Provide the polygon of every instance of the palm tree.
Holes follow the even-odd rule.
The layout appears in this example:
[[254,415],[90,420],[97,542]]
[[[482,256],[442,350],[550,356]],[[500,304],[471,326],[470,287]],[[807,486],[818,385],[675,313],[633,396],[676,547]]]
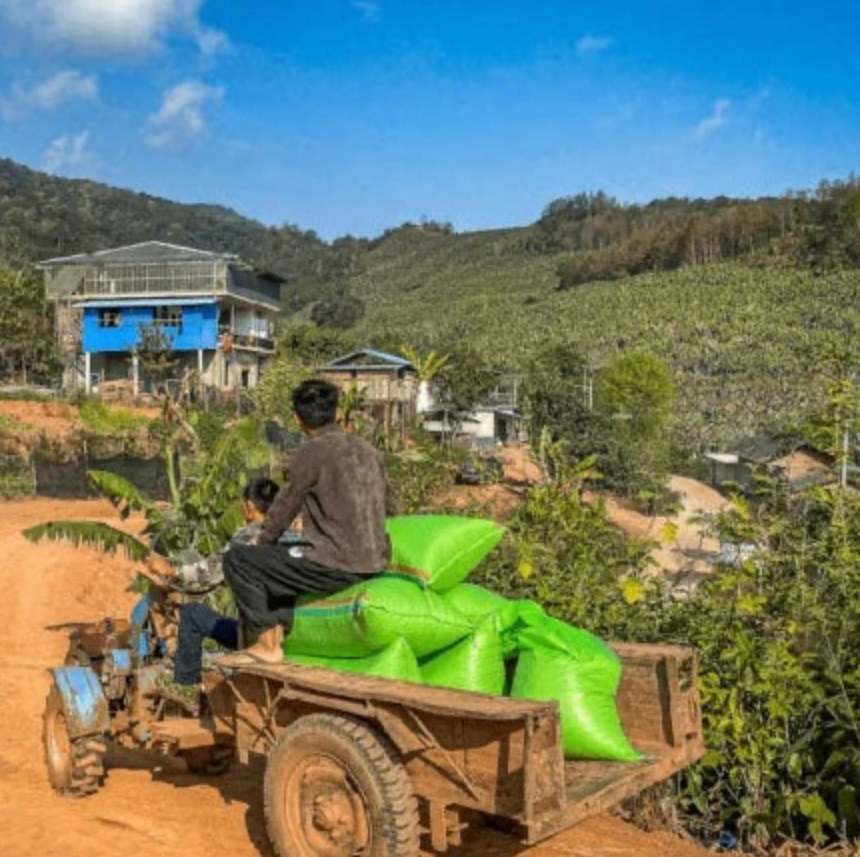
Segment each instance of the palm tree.
[[416,412],[420,414],[429,412],[435,403],[432,391],[432,381],[449,368],[451,354],[437,354],[436,350],[431,350],[425,355],[420,355],[413,346],[405,345],[400,348],[402,354],[407,358],[414,367],[419,384],[416,406]]

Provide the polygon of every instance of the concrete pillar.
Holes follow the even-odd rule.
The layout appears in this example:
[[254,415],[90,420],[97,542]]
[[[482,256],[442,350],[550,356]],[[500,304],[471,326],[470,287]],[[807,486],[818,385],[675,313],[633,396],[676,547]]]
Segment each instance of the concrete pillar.
[[88,396],[91,392],[91,356],[90,352],[84,352],[85,364],[85,392]]
[[132,355],[132,369],[133,391],[133,395],[136,399],[139,395],[140,386],[139,383],[139,359],[136,353]]

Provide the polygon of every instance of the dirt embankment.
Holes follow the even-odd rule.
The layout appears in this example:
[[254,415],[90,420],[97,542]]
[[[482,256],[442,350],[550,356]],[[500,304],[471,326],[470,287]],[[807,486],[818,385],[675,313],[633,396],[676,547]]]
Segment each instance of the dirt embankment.
[[[31,545],[19,534],[22,528],[50,519],[83,518],[115,521],[111,508],[105,502],[36,500],[0,504],[0,769],[0,856],[5,857],[110,857],[127,852],[153,857],[210,857],[214,852],[239,857],[273,857],[265,832],[261,806],[261,766],[237,767],[223,780],[209,781],[186,772],[182,761],[126,751],[110,753],[108,782],[99,794],[79,801],[57,797],[48,786],[43,767],[40,731],[42,705],[50,683],[47,668],[61,664],[66,646],[65,632],[51,627],[71,622],[92,621],[107,615],[126,616],[136,597],[126,590],[134,569],[128,561],[61,544]],[[667,834],[646,834],[613,818],[599,817],[528,851],[521,851],[512,839],[490,831],[475,831],[452,857],[491,857],[521,854],[538,857],[705,857],[706,852]]]

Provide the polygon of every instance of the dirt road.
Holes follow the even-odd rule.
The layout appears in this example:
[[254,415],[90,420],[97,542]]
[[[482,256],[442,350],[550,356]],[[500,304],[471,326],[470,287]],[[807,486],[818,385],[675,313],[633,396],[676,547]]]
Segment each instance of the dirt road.
[[[46,668],[61,663],[65,648],[65,633],[49,629],[53,625],[126,615],[135,598],[125,590],[131,577],[130,563],[66,545],[31,545],[19,535],[22,528],[41,521],[70,517],[115,520],[107,503],[37,500],[0,504],[0,856],[5,857],[104,857],[134,853],[147,857],[209,857],[213,854],[228,854],[232,857],[274,857],[266,839],[261,809],[261,767],[239,768],[222,780],[208,781],[187,773],[182,762],[125,751],[110,753],[108,783],[98,795],[80,801],[54,796],[44,775],[40,735],[42,706],[49,684]],[[514,841],[490,831],[476,831],[454,857],[489,857],[501,854],[546,857],[703,857],[708,853],[667,834],[646,834],[613,818],[600,817],[528,851],[519,852]]]

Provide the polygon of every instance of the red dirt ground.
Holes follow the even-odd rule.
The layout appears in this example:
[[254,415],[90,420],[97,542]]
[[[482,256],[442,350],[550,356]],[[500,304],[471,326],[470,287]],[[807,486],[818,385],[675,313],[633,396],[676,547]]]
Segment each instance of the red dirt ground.
[[[118,854],[138,854],[144,857],[209,857],[214,853],[240,857],[274,857],[265,834],[261,805],[261,767],[237,767],[228,777],[211,782],[186,772],[181,761],[126,751],[109,756],[109,777],[102,792],[79,801],[57,797],[48,786],[43,766],[40,731],[42,705],[49,686],[48,667],[62,663],[66,645],[65,633],[49,629],[52,625],[126,615],[135,598],[125,590],[133,573],[129,562],[90,550],[55,544],[31,545],[19,534],[21,529],[38,522],[69,517],[114,520],[109,505],[100,501],[54,501],[43,499],[0,504],[0,820],[0,856],[5,857],[114,857]],[[647,834],[616,819],[603,815],[532,849],[521,850],[511,838],[486,830],[475,831],[451,857],[514,857],[704,857],[708,852],[665,833]]]

